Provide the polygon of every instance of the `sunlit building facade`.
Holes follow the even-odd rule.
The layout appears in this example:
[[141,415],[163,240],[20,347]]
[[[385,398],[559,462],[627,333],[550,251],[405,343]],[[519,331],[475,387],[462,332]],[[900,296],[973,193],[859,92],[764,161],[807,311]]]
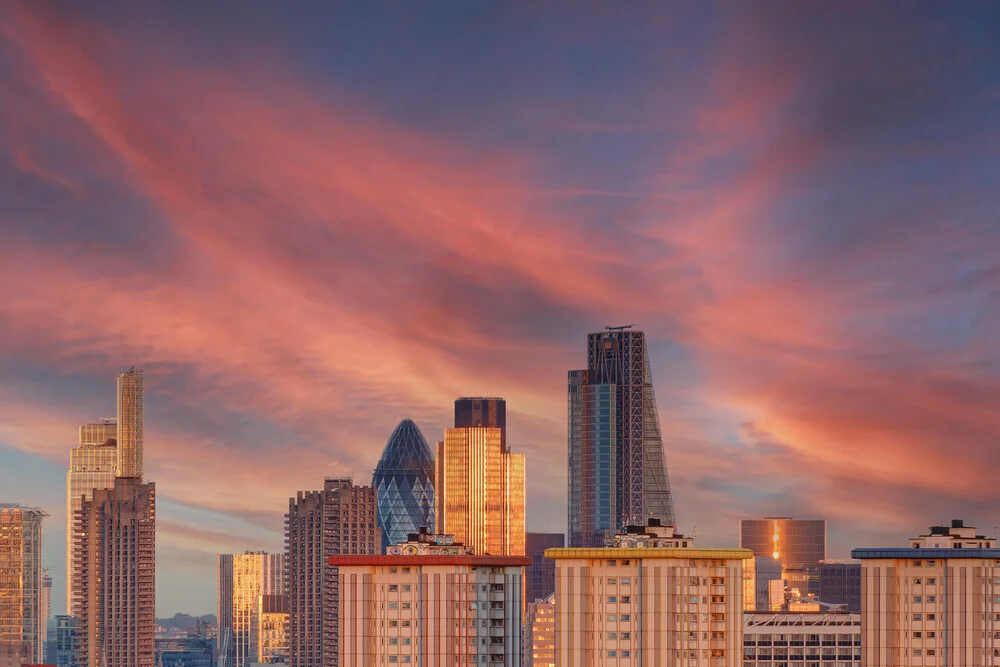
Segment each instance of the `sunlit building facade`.
[[555,667],[555,600],[554,593],[545,598],[536,600],[528,603],[525,622],[524,645],[524,667]]
[[568,375],[568,539],[570,547],[603,546],[605,540],[627,525],[644,525],[649,518],[659,519],[665,526],[676,524],[644,332],[625,327],[614,327],[602,332],[588,334],[587,369],[570,371]]
[[338,571],[340,592],[339,613],[342,620],[339,659],[343,667],[381,667],[391,664],[448,667],[473,665],[521,666],[523,569],[529,562],[526,557],[461,555],[415,553],[410,555],[346,556],[330,557],[329,564]]
[[218,556],[218,591],[219,655],[225,667],[244,667],[255,662],[260,662],[259,643],[252,630],[258,622],[255,618],[259,611],[262,596],[282,595],[285,589],[284,572],[284,555],[261,552],[246,552],[242,554],[223,554]]
[[119,476],[138,478],[141,482],[144,478],[144,372],[133,368],[120,374],[118,378],[117,404],[118,408],[117,423],[117,437],[118,455],[117,468]]
[[27,658],[24,663],[41,663],[44,658],[44,639],[46,619],[43,614],[42,523],[47,514],[39,508],[13,504],[0,504],[0,657],[7,655],[18,659]]
[[434,530],[434,466],[433,453],[416,424],[411,419],[403,419],[396,427],[387,442],[373,474],[372,486],[376,489],[378,508],[378,518],[382,533],[384,548],[406,540],[408,535],[416,532],[422,527]]
[[155,648],[155,485],[132,478],[115,478],[113,489],[95,489],[92,499],[83,502],[77,516],[73,563],[77,584],[72,613],[76,623],[76,663],[78,667],[153,667]]
[[350,478],[327,478],[322,491],[300,492],[289,501],[289,511],[286,515],[286,568],[289,622],[288,627],[289,660],[292,667],[336,667],[339,647],[339,581],[335,568],[328,567],[328,557],[344,554],[378,554],[382,546],[381,530],[378,525],[375,488],[368,486],[355,486]]
[[861,560],[862,580],[861,637],[862,663],[865,667],[881,667],[885,665],[958,666],[1000,665],[1000,549],[996,549],[996,540],[977,534],[975,528],[965,526],[961,520],[954,520],[951,526],[933,526],[929,534],[911,538],[908,548],[854,549],[851,557]]
[[74,575],[72,559],[69,555],[73,553],[73,547],[76,537],[75,525],[76,517],[84,499],[92,499],[94,489],[113,489],[117,466],[117,424],[115,419],[105,419],[94,423],[84,424],[79,427],[79,446],[70,450],[70,462],[67,474],[67,527],[66,531],[67,547],[67,584],[66,591],[67,597],[66,610],[72,609],[74,592],[77,585]]
[[743,565],[753,554],[745,549],[611,547],[551,549],[545,555],[556,560],[555,623],[556,664],[562,667],[582,667],[658,665],[665,667],[740,667],[743,663]]
[[474,548],[477,554],[520,556],[525,555],[525,460],[523,455],[503,452],[502,429],[495,427],[446,428],[444,441],[438,442],[435,463],[435,480],[436,520],[438,532],[453,534],[456,540]]
[[251,620],[251,643],[256,647],[257,655],[257,662],[261,664],[284,664],[288,662],[289,650],[287,634],[288,613],[286,595],[261,595],[258,600],[257,612]]
[[782,577],[789,589],[798,590],[803,596],[819,594],[819,579],[821,562],[826,559],[826,520],[802,520],[789,517],[767,517],[760,519],[744,519],[740,521],[741,547],[752,550],[756,556],[769,556],[782,563]]

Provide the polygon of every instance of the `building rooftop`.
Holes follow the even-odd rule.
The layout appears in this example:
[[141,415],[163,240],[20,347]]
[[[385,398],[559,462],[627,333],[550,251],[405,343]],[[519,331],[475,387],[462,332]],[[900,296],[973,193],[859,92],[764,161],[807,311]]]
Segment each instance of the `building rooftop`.
[[1000,560],[1000,549],[992,548],[910,548],[861,548],[852,550],[851,554],[854,559],[917,559],[921,560],[930,559],[995,559]]
[[731,559],[750,560],[755,557],[750,549],[728,548],[645,548],[641,547],[629,548],[606,547],[604,548],[559,548],[547,549],[544,554],[546,558],[557,559],[592,559],[596,558],[605,559],[638,559],[647,558],[670,559]]
[[414,566],[457,565],[495,567],[519,566],[526,567],[531,565],[531,559],[523,556],[454,555],[351,555],[329,556],[328,565],[337,567],[346,566]]

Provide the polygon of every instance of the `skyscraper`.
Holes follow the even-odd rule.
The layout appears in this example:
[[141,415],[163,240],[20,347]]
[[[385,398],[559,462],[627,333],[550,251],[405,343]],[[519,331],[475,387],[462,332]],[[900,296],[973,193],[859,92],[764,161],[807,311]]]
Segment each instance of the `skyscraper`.
[[95,489],[92,499],[83,502],[77,515],[76,538],[73,561],[78,586],[74,598],[73,615],[76,622],[76,646],[77,664],[87,667],[152,667],[154,663],[155,603],[155,486],[133,477],[115,478],[113,489]]
[[501,444],[504,452],[508,452],[506,438],[506,402],[503,398],[495,397],[464,397],[455,400],[454,409],[454,428],[481,427],[495,427],[501,429]]
[[144,371],[133,368],[120,374],[118,378],[118,398],[117,435],[118,445],[117,474],[122,477],[135,477],[141,482],[144,478],[143,453],[144,431]]
[[382,531],[382,546],[386,547],[406,540],[408,535],[417,532],[421,526],[434,530],[434,464],[431,450],[415,423],[409,419],[403,419],[395,428],[387,442],[374,472],[372,483],[377,495],[379,524]]
[[543,600],[554,592],[555,578],[555,562],[544,557],[545,549],[565,547],[565,536],[561,533],[542,533],[526,532],[526,555],[531,558],[531,564],[526,574],[527,587],[526,602],[534,602],[538,600]]
[[42,582],[43,578],[42,557],[42,521],[48,514],[38,508],[14,504],[0,504],[0,663],[7,659],[25,659],[24,663],[41,663],[44,658],[44,636],[46,619],[42,617]]
[[339,587],[336,569],[327,566],[328,557],[344,554],[374,555],[380,552],[382,542],[381,531],[378,525],[375,488],[368,486],[357,488],[349,478],[327,478],[322,491],[299,492],[295,498],[290,498],[286,524],[286,572],[289,620],[288,640],[290,664],[294,667],[336,667],[339,642]]
[[66,608],[68,613],[72,609],[74,593],[77,586],[72,561],[72,556],[76,535],[75,525],[76,517],[84,499],[92,499],[94,489],[113,489],[117,462],[117,419],[102,419],[97,422],[81,425],[79,429],[79,447],[70,450],[70,463],[67,475],[67,510],[66,515],[67,563]]
[[218,634],[220,664],[224,667],[241,667],[261,661],[253,628],[260,620],[253,618],[258,614],[261,596],[280,596],[285,592],[284,555],[249,551],[242,554],[223,554],[218,557]]
[[797,589],[802,594],[819,594],[820,563],[826,558],[826,520],[797,520],[790,517],[769,517],[761,519],[744,519],[740,521],[741,547],[752,550],[756,556],[769,556],[781,562],[782,576],[790,589]]
[[446,428],[444,441],[438,442],[435,464],[435,479],[436,519],[438,532],[452,534],[456,540],[474,548],[477,554],[520,556],[525,555],[525,480],[524,455],[503,452],[501,429],[494,427]]
[[568,514],[570,547],[603,546],[605,540],[627,525],[645,525],[648,518],[658,518],[665,526],[676,524],[656,406],[646,340],[643,332],[626,327],[609,327],[606,331],[588,334],[587,369],[570,371],[568,375],[568,477],[569,495]]

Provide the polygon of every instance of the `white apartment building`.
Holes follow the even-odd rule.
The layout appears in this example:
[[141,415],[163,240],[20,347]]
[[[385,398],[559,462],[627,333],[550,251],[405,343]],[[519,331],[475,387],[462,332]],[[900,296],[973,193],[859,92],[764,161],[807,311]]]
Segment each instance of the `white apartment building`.
[[521,556],[477,556],[465,554],[465,547],[430,547],[434,555],[419,552],[416,546],[402,548],[407,553],[370,556],[331,556],[328,565],[338,568],[340,634],[338,661],[339,667],[387,667],[391,665],[418,665],[422,667],[521,666],[524,569],[531,559]]
[[745,613],[743,621],[744,667],[861,667],[861,615],[856,613]]
[[932,527],[929,534],[911,539],[909,548],[855,549],[851,555],[862,561],[862,664],[867,667],[897,666],[954,666],[971,667],[1000,665],[1000,553],[994,539],[982,536],[959,520],[954,520],[951,526]]
[[754,558],[751,551],[743,549],[608,547],[548,549],[545,556],[556,560],[555,604],[556,666],[563,667],[635,666],[666,667],[740,667],[743,653],[743,625],[744,561]]

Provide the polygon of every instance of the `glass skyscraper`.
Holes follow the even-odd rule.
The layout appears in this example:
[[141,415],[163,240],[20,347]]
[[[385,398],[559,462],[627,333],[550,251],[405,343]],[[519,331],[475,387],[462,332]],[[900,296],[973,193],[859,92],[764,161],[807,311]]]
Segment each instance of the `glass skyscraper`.
[[118,380],[117,451],[117,475],[121,477],[133,477],[142,481],[144,477],[143,452],[144,442],[144,375],[142,369],[133,368],[120,374]]
[[43,659],[45,624],[42,607],[42,522],[47,515],[42,509],[14,504],[0,504],[0,664],[6,660],[18,664],[40,663]]
[[221,554],[218,558],[218,641],[220,657],[219,664],[225,667],[243,667],[252,663],[261,662],[258,633],[253,631],[260,627],[259,606],[262,596],[281,596],[285,593],[284,555],[261,552],[246,552],[242,554]]
[[588,334],[587,369],[570,371],[568,375],[568,507],[569,543],[571,547],[599,547],[625,525],[645,525],[649,518],[657,518],[665,525],[676,525],[654,393],[645,334],[630,327],[612,327],[602,332]]
[[504,452],[508,452],[506,441],[506,400],[498,397],[464,397],[455,400],[454,409],[454,428],[481,427],[495,427],[501,429],[501,445]]
[[411,419],[403,419],[395,428],[387,442],[374,472],[372,483],[377,495],[378,521],[382,531],[383,547],[405,542],[409,533],[416,533],[421,526],[434,530],[434,463],[431,449],[416,425]]

